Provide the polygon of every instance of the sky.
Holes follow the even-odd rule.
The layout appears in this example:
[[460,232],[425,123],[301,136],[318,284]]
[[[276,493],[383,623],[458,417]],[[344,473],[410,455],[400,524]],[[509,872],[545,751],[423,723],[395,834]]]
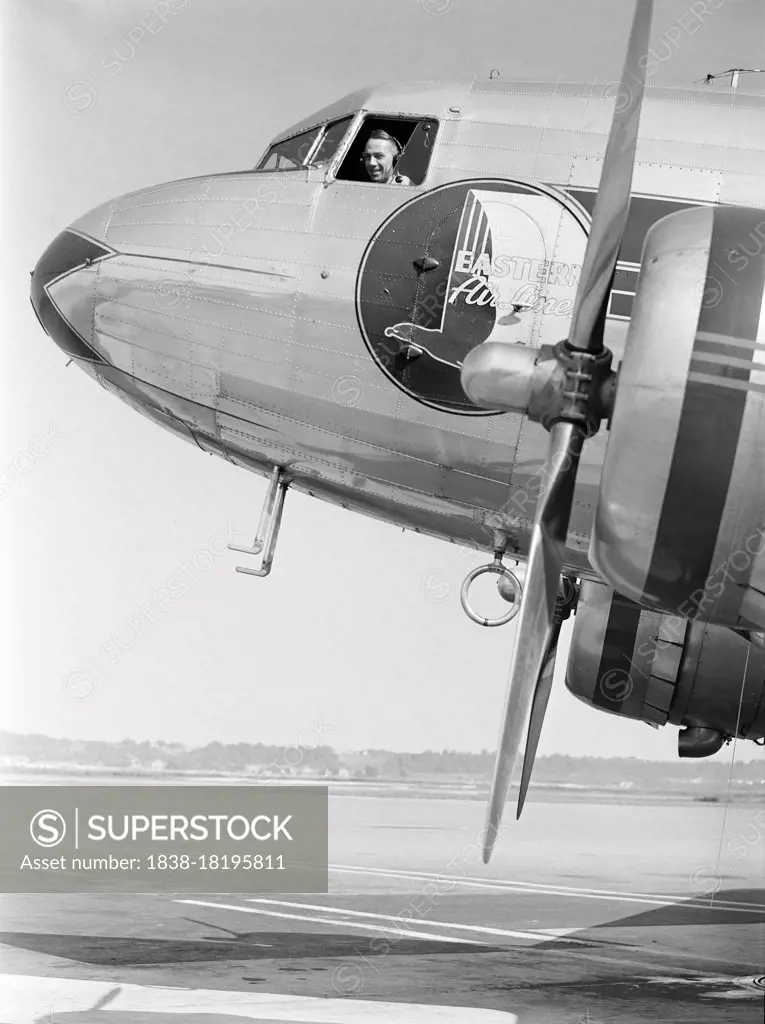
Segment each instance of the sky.
[[[368,82],[472,75],[498,68],[504,77],[554,77],[610,81],[619,77],[632,5],[611,0],[387,0],[378,6],[353,0],[119,0],[5,0],[2,10],[3,86],[2,222],[4,335],[0,502],[2,633],[0,645],[0,728],[81,739],[162,739],[194,744],[212,742],[327,743],[340,750],[367,748],[480,750],[495,748],[514,634],[513,626],[485,630],[467,620],[457,599],[463,576],[486,558],[289,492],[272,575],[265,580],[234,573],[241,556],[223,552],[224,540],[251,541],[267,483],[169,435],[99,388],[42,333],[28,302],[29,271],[52,238],[79,214],[119,194],[164,181],[253,166],[277,131]],[[683,29],[691,3],[658,0],[652,44],[661,56],[653,81],[686,83],[732,66],[765,66],[762,0],[707,0],[708,12],[693,34]],[[674,760],[677,734],[588,709],[563,687],[564,641],[539,752]],[[182,574],[186,590],[168,601],[168,580]],[[755,757],[757,749],[739,742],[735,757]],[[748,77],[745,87],[765,90],[764,75]]]

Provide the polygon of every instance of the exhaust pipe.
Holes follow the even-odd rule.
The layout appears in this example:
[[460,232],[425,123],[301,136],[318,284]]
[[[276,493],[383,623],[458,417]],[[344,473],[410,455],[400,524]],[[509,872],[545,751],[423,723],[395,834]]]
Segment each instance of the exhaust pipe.
[[702,726],[688,726],[680,731],[678,735],[678,754],[680,758],[687,757],[698,758],[710,756],[719,751],[728,737],[718,730]]

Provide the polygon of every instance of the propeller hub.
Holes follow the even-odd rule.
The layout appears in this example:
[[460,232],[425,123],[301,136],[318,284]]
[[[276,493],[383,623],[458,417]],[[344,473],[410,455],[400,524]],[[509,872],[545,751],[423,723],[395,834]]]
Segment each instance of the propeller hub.
[[464,361],[461,373],[462,387],[469,399],[479,407],[528,415],[532,421],[539,422],[549,430],[555,422],[566,421],[582,427],[589,436],[596,432],[602,419],[609,413],[614,374],[611,370],[612,353],[606,348],[591,352],[572,347],[566,340],[554,346],[544,346],[540,349],[498,342],[486,342],[470,351]]
[[610,391],[608,383],[615,375],[611,369],[612,354],[608,348],[602,348],[597,352],[587,351],[571,346],[568,341],[562,341],[553,348],[553,360],[557,365],[555,370],[549,374],[545,386],[532,392],[528,413],[530,419],[540,423],[548,430],[558,421],[571,423],[582,428],[588,437],[595,434],[607,412],[603,402],[603,396]]
[[523,345],[511,345],[500,342],[485,342],[470,351],[464,360],[461,372],[461,381],[464,392],[473,403],[482,408],[512,412],[523,414],[527,410],[538,371],[538,362],[540,350]]

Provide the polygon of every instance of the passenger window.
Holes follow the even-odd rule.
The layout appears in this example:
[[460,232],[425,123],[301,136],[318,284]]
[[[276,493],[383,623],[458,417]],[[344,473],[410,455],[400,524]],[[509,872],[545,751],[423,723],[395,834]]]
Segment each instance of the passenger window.
[[335,154],[345,136],[355,116],[351,115],[328,125],[320,142],[310,161],[311,166],[323,163],[328,163]]
[[420,185],[425,178],[429,167],[438,123],[433,119],[417,120],[371,116],[365,118],[340,167],[336,176],[340,180],[372,182],[365,166],[363,154],[366,144],[373,132],[380,130],[390,135],[402,148],[394,165],[395,174],[408,177],[413,185]]
[[319,135],[320,128],[318,127],[282,141],[271,147],[256,169],[278,171],[293,170],[304,166],[305,162]]

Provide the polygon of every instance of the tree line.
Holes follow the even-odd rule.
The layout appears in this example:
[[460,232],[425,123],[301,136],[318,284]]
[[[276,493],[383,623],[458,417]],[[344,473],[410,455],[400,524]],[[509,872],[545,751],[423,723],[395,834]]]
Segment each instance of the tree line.
[[[196,747],[168,741],[138,741],[127,739],[117,742],[55,738],[39,734],[23,735],[0,731],[0,755],[8,762],[75,764],[108,768],[135,768],[179,771],[236,772],[287,776],[304,774],[366,778],[435,778],[446,775],[467,780],[489,779],[493,769],[494,753],[485,749],[477,753],[449,749],[399,753],[380,748],[341,754],[328,745],[309,747],[254,743],[223,743],[216,741]],[[627,782],[661,785],[672,779],[724,783],[730,775],[730,765],[724,762],[700,761],[655,762],[632,758],[576,757],[558,754],[537,758],[534,781],[588,785]],[[735,764],[734,780],[764,781],[765,766],[762,760]]]

